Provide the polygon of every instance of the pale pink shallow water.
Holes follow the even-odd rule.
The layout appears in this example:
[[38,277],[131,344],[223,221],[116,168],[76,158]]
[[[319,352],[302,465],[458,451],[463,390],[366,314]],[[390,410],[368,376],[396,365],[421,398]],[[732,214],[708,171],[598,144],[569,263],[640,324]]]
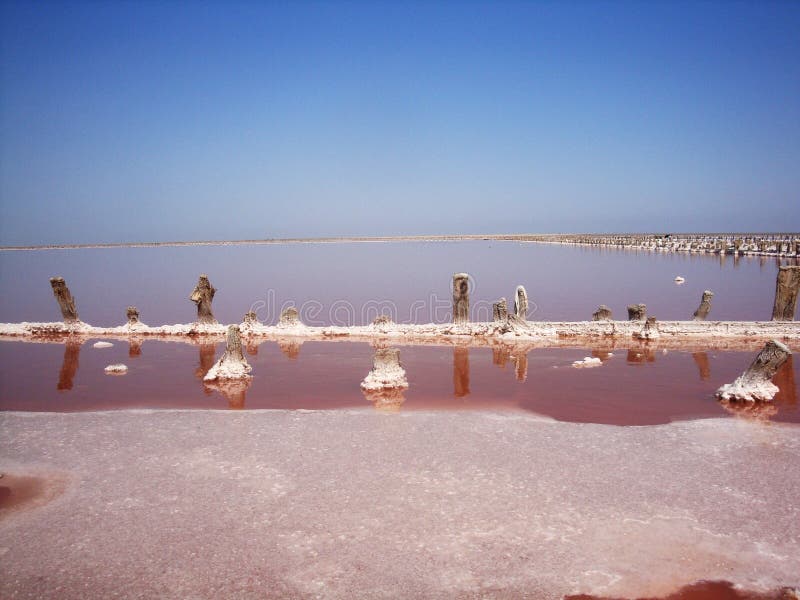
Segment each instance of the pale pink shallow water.
[[[294,343],[269,341],[247,347],[246,354],[255,375],[249,385],[223,391],[203,383],[202,377],[224,350],[224,343],[193,344],[150,340],[136,347],[117,340],[112,348],[96,349],[91,339],[83,344],[0,342],[0,410],[75,411],[136,408],[253,409],[336,409],[372,406],[358,386],[371,367],[373,348],[367,343],[310,341]],[[376,408],[403,410],[492,410],[533,412],[564,421],[635,425],[658,424],[677,420],[726,416],[730,413],[712,397],[718,386],[732,381],[750,364],[755,352],[710,350],[691,352],[625,345],[609,350],[586,348],[538,348],[516,356],[478,347],[400,346],[400,353],[411,387],[393,402],[376,404]],[[772,404],[774,421],[800,422],[800,409],[797,403],[800,361],[789,360],[774,379],[781,390]],[[590,369],[573,369],[571,363],[593,353],[604,360],[603,366]],[[105,365],[122,362],[130,368],[125,376],[110,376],[104,373]]]

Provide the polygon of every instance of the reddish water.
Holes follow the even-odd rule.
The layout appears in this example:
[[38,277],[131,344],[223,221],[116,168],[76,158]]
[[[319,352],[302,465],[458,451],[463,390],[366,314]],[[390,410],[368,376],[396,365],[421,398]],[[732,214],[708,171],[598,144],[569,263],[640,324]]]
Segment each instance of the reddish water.
[[[703,581],[684,587],[672,594],[658,598],[652,597],[643,597],[636,600],[792,600],[793,596],[787,591],[781,590],[765,593],[761,593],[737,590],[728,582],[709,582]],[[618,598],[604,597],[588,595],[565,596],[564,600],[625,600]]]
[[[635,425],[659,424],[677,420],[725,416],[731,414],[712,397],[719,385],[732,381],[752,360],[753,352],[689,352],[615,348],[612,357],[605,351],[582,348],[543,348],[516,356],[487,348],[401,347],[399,352],[411,386],[405,393],[381,397],[366,397],[358,386],[371,367],[373,349],[369,344],[348,342],[262,343],[248,348],[247,357],[253,368],[254,379],[248,384],[233,383],[224,388],[203,383],[202,377],[222,352],[224,343],[199,345],[150,340],[137,347],[116,340],[112,349],[94,349],[90,340],[83,344],[0,342],[0,410],[51,411],[75,411],[122,408],[277,409],[326,409],[374,406],[381,410],[469,409],[518,410],[534,412],[564,421]],[[781,391],[758,417],[800,423],[797,399],[800,361],[788,361],[774,379]],[[574,369],[570,363],[592,353],[605,361],[602,367],[588,369]],[[109,376],[102,371],[106,365],[121,362],[129,366],[127,375]]]

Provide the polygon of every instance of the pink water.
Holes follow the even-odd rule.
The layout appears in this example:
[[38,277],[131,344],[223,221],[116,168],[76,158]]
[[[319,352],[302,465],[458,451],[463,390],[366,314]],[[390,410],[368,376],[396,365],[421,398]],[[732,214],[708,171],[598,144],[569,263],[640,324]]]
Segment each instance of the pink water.
[[[386,411],[439,409],[446,410],[474,410],[529,411],[564,421],[640,425],[664,423],[676,420],[725,416],[732,413],[713,399],[714,390],[733,379],[751,362],[753,353],[724,351],[685,352],[638,346],[610,351],[587,348],[542,348],[515,355],[486,348],[402,346],[399,352],[411,386],[404,393],[381,399],[364,395],[358,386],[371,367],[373,349],[369,344],[348,342],[263,343],[247,347],[247,357],[255,374],[250,384],[233,384],[225,389],[204,383],[201,378],[224,350],[224,343],[193,344],[150,340],[136,347],[116,340],[112,348],[95,349],[91,340],[81,344],[0,342],[0,410],[73,411],[138,408],[251,409],[305,409],[374,408]],[[800,423],[797,401],[800,361],[789,361],[774,379],[782,391],[759,417]],[[604,360],[603,367],[576,370],[571,362],[593,354]],[[105,375],[104,366],[114,363],[128,364],[129,373],[119,376]]]

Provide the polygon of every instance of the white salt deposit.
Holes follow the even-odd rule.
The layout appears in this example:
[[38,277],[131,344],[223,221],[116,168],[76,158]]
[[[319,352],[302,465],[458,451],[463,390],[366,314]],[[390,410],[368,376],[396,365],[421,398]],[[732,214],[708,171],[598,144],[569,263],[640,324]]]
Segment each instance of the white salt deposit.
[[113,343],[101,341],[99,341],[93,344],[94,349],[95,347],[99,349],[113,347]]
[[575,361],[572,364],[573,367],[580,368],[591,368],[601,366],[602,362],[600,358],[586,356],[584,359]]
[[112,364],[105,367],[105,372],[109,374],[123,374],[128,371],[128,367],[124,364]]

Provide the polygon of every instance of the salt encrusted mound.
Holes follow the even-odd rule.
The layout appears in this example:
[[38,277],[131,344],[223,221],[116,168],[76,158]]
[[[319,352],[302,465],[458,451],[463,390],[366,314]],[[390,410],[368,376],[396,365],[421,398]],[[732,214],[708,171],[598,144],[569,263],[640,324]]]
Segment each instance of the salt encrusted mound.
[[399,350],[395,348],[378,348],[373,358],[373,367],[361,384],[362,390],[371,391],[405,388],[409,386],[406,376],[406,372],[401,366],[399,358]]
[[113,364],[105,367],[104,371],[109,374],[123,374],[128,371],[128,367],[124,364]]
[[93,344],[94,349],[95,347],[99,349],[113,347],[113,343],[108,342],[99,341]]
[[587,357],[583,358],[585,359],[574,361],[572,364],[573,367],[580,368],[587,368],[598,367],[602,365],[601,359],[596,357]]
[[303,328],[306,326],[299,320],[299,313],[296,307],[291,306],[284,309],[281,313],[277,327],[282,329],[295,328]]
[[228,327],[227,338],[226,351],[220,359],[207,373],[204,377],[204,381],[211,381],[229,379],[245,379],[250,377],[249,373],[253,369],[246,360],[243,354],[239,325],[231,325]]
[[641,331],[634,333],[635,337],[645,340],[650,340],[659,338],[660,336],[656,322],[656,317],[652,316],[647,317],[644,325]]
[[771,401],[779,389],[771,380],[777,371],[791,354],[790,349],[776,339],[768,342],[745,372],[732,383],[723,385],[717,390],[716,395],[719,399],[725,401],[736,400],[748,402],[761,401]]

